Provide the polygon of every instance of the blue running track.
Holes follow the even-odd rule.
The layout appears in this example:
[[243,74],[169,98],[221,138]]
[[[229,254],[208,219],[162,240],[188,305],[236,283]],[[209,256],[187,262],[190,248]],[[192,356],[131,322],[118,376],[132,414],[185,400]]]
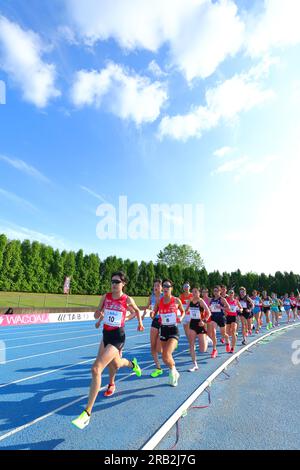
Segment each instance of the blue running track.
[[[117,390],[114,396],[105,399],[101,391],[95,405],[90,425],[81,432],[70,423],[82,410],[86,403],[91,377],[90,369],[97,352],[101,337],[101,331],[95,329],[93,322],[9,327],[0,327],[0,338],[6,347],[6,363],[0,367],[0,450],[31,449],[84,449],[127,450],[140,449],[166,420],[209,375],[229,357],[223,345],[218,346],[219,356],[214,360],[210,358],[211,347],[206,354],[198,355],[199,371],[194,373],[187,372],[191,364],[187,341],[182,330],[178,349],[175,353],[177,367],[181,375],[178,388],[168,386],[168,372],[165,368],[164,375],[156,379],[151,378],[150,374],[154,367],[150,351],[149,339],[150,319],[145,319],[145,333],[137,332],[135,320],[127,324],[124,356],[130,358],[136,356],[143,370],[142,378],[138,378],[125,368],[120,371],[117,378]],[[242,375],[232,378],[232,387],[236,386],[236,392],[232,393],[231,380],[220,390],[225,404],[237,400],[237,409],[241,404],[242,397],[245,393],[245,405],[250,403],[252,409],[244,408],[246,423],[251,423],[257,410],[265,409],[272,414],[272,408],[267,408],[265,398],[271,397],[269,401],[273,404],[272,390],[279,385],[279,380],[261,381],[269,370],[276,374],[285,372],[282,354],[289,355],[291,351],[289,345],[283,344],[284,336],[256,349],[247,359],[242,356],[240,362],[249,361],[250,368],[236,367]],[[214,432],[232,432],[232,423],[238,424],[239,418],[233,416],[228,430],[222,420],[222,413],[228,413],[227,405],[217,412]],[[297,397],[290,384],[286,398],[281,394],[282,418],[284,418],[284,406],[296,407]],[[182,444],[192,448],[214,447],[210,441],[195,440],[191,437]],[[266,368],[260,368],[265,359],[259,357],[260,351],[266,352],[271,346],[273,359]],[[210,422],[202,409],[195,418],[206,427]],[[174,440],[171,433],[162,442],[168,449],[168,442]],[[264,383],[265,388],[257,400],[257,387]],[[104,372],[102,387],[106,388],[108,377]],[[246,381],[253,376],[256,381],[252,386]],[[239,440],[237,434],[233,438],[232,449]],[[214,419],[212,406],[208,416]],[[255,428],[251,426],[251,433],[255,433]],[[263,428],[258,431],[263,436]],[[298,328],[292,331],[297,335]],[[251,386],[255,392],[252,397]],[[241,372],[245,370],[246,378]],[[217,383],[217,391],[221,385]],[[218,397],[214,402],[218,405]]]

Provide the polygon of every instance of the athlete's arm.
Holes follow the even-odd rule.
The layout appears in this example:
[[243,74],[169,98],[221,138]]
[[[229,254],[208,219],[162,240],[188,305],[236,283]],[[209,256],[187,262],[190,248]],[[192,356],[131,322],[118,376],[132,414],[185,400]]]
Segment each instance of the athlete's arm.
[[204,309],[207,314],[205,320],[206,322],[211,316],[211,312],[209,308],[205,302],[201,297],[200,299],[200,306],[204,308]]
[[182,322],[182,321],[185,316],[185,311],[182,304],[181,300],[178,298],[176,298],[176,302],[177,306],[181,313],[181,315],[182,316],[178,317],[178,321],[179,323]]
[[156,303],[153,310],[150,314],[151,319],[155,319],[153,318],[155,317],[159,310],[159,302],[156,302]]
[[189,314],[187,313],[190,312],[190,304],[191,300],[189,300],[191,299],[187,300],[187,304],[185,305],[187,305],[185,310],[185,314]]
[[227,301],[224,297],[221,297],[221,301],[224,308],[225,307],[229,312],[230,310],[230,306]]
[[133,310],[133,313],[128,317],[128,319],[132,316],[133,319],[136,316],[138,320],[138,329],[139,331],[143,331],[144,329],[143,325],[140,311],[132,297],[128,297],[127,300],[127,307]]
[[252,299],[248,296],[247,295],[248,301],[251,305],[250,309],[251,311],[254,307],[254,303]]
[[149,309],[149,308],[151,304],[151,296],[149,296],[148,301],[148,303],[144,310],[144,312],[142,316],[142,320],[144,320],[146,314],[148,309]]
[[95,311],[94,316],[95,319],[99,319],[102,316],[103,319],[103,307],[106,296],[105,294],[104,296],[102,296],[97,310]]

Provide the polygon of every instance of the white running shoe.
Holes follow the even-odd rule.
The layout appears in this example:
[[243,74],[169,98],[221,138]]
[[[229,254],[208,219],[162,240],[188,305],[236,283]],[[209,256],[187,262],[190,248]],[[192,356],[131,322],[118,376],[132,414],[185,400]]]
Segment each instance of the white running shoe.
[[179,372],[175,369],[173,371],[171,370],[169,374],[169,385],[176,387],[178,384],[178,380],[180,376]]
[[195,363],[194,367],[190,369],[189,368],[189,372],[194,372],[198,370],[199,368],[197,364]]
[[80,416],[72,421],[72,424],[78,428],[82,430],[83,429],[88,425],[90,421],[90,417],[85,410],[80,414]]

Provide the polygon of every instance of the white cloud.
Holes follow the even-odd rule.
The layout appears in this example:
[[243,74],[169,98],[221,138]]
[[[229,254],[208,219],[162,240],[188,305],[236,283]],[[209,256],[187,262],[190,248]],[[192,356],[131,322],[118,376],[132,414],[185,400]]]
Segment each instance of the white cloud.
[[183,72],[188,81],[198,77],[206,78],[214,72],[218,66],[226,57],[236,54],[243,44],[244,34],[244,25],[237,13],[237,8],[233,0],[220,0],[216,2],[209,0],[110,0],[84,0],[65,0],[70,21],[77,31],[80,37],[89,45],[112,38],[123,48],[128,50],[143,49],[155,52],[163,45],[168,45],[171,64]]
[[184,74],[189,82],[197,77],[206,78],[213,74],[220,64],[229,56],[233,56],[241,49],[244,38],[244,25],[237,14],[237,8],[234,2],[230,0],[223,0],[213,3],[209,1],[195,2],[186,15],[182,16],[179,20],[179,26],[175,36],[170,39],[171,58],[172,63],[178,67]]
[[213,155],[221,158],[232,153],[235,149],[231,147],[227,146],[220,148],[214,151]]
[[24,173],[42,182],[46,183],[50,183],[50,180],[45,176],[38,170],[32,166],[27,164],[27,163],[22,160],[18,159],[13,159],[6,156],[0,154],[0,161],[3,161],[11,166]]
[[2,196],[7,199],[11,201],[19,206],[23,207],[32,211],[37,211],[38,209],[32,204],[23,198],[22,198],[18,196],[14,193],[8,191],[1,188],[0,189],[0,197]]
[[153,74],[155,77],[159,78],[166,77],[168,74],[161,69],[161,68],[155,60],[153,60],[149,63],[148,68],[149,72]]
[[10,21],[4,17],[0,15],[0,66],[8,75],[12,80],[22,91],[25,100],[41,108],[45,107],[51,99],[59,96],[60,92],[55,86],[56,70],[55,65],[46,63],[42,60],[42,56],[46,49],[38,35],[32,31],[25,31],[17,24]]
[[231,160],[221,165],[215,170],[214,169],[213,174],[224,173],[233,172],[237,170],[240,170],[244,164],[248,161],[248,157],[242,157],[238,159]]
[[256,68],[254,73],[252,69],[247,73],[236,75],[213,88],[208,89],[205,96],[206,105],[193,108],[187,115],[165,116],[162,120],[159,127],[159,134],[160,138],[167,136],[179,140],[185,141],[191,137],[201,137],[204,131],[207,131],[217,126],[221,120],[226,121],[230,121],[239,116],[240,113],[247,111],[256,106],[274,97],[274,93],[270,90],[264,89],[258,79],[258,73]]
[[265,0],[263,10],[261,14],[249,20],[248,29],[246,40],[246,46],[249,54],[253,57],[261,56],[274,48],[292,46],[300,43],[300,30],[299,26],[300,14],[300,4],[299,0]]
[[106,68],[98,72],[94,70],[90,71],[81,70],[77,72],[71,95],[72,102],[79,107],[87,105],[92,106],[99,107],[103,105],[114,114],[123,119],[128,119],[132,120],[138,125],[144,122],[153,122],[158,118],[161,108],[167,99],[167,93],[163,84],[157,81],[151,83],[149,79],[129,72],[117,64],[109,63]]
[[249,158],[251,157],[246,156],[228,161],[218,167],[211,173],[212,175],[226,173],[235,173],[235,178],[234,176],[235,181],[239,181],[244,176],[263,173],[274,161],[278,160],[278,157],[273,155],[268,155],[256,160]]

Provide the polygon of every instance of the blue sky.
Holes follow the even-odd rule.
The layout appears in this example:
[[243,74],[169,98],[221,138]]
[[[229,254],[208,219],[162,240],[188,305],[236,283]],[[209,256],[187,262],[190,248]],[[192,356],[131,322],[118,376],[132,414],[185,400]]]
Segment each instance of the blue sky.
[[[0,78],[6,86],[6,105],[0,104],[0,230],[12,238],[33,238],[60,248],[98,252],[101,259],[113,254],[126,258],[155,261],[157,254],[170,240],[132,239],[98,239],[96,229],[100,217],[96,215],[97,206],[105,201],[118,209],[119,196],[127,196],[129,206],[138,203],[149,209],[152,204],[201,204],[205,213],[200,234],[184,240],[170,241],[188,243],[200,251],[208,269],[251,271],[273,273],[277,270],[299,272],[298,233],[298,194],[300,135],[300,33],[299,29],[300,7],[298,0],[223,1],[197,0],[152,0],[43,0],[12,0],[0,5]],[[173,218],[178,225],[183,220]]]

